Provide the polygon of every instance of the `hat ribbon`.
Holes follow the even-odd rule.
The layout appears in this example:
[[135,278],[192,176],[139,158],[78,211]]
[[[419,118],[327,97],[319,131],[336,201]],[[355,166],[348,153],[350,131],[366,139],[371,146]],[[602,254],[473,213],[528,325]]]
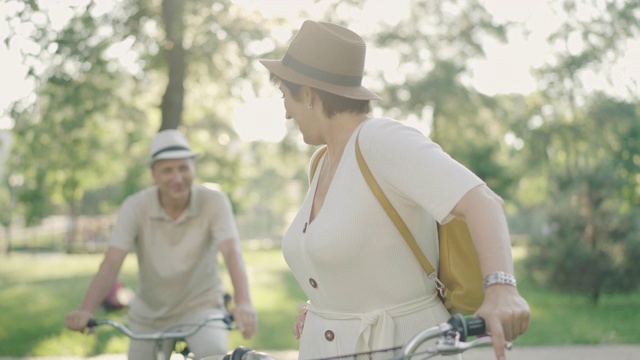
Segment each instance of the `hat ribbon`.
[[361,86],[362,80],[362,76],[356,76],[340,75],[332,73],[312,67],[297,60],[287,54],[286,53],[282,60],[282,64],[298,72],[315,79],[327,82],[332,84],[344,86]]
[[180,150],[184,150],[189,151],[191,150],[187,147],[181,146],[171,146],[159,150],[155,152],[152,156],[152,158],[154,158],[161,153],[169,151]]

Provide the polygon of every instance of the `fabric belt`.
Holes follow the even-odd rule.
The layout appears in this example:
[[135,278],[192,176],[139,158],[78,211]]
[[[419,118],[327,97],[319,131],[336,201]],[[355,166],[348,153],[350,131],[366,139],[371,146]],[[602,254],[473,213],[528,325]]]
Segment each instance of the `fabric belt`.
[[[355,352],[365,352],[376,350],[392,348],[394,346],[395,330],[395,324],[393,318],[408,315],[431,307],[441,303],[435,292],[432,296],[428,296],[390,307],[362,313],[341,313],[322,310],[315,307],[310,301],[306,310],[312,313],[327,320],[349,320],[360,319],[359,335],[357,339]],[[375,334],[371,331],[375,325]]]

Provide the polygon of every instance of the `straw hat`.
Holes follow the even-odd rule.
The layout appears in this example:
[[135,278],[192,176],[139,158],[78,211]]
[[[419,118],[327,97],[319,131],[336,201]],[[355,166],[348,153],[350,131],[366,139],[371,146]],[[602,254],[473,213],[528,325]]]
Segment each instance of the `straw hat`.
[[319,89],[348,98],[362,100],[373,100],[380,99],[377,95],[361,85],[363,76],[366,50],[366,45],[363,39],[356,33],[344,27],[330,23],[307,20],[303,24],[289,46],[282,60],[259,60],[263,65],[277,76],[286,81]]
[[175,129],[169,129],[158,132],[151,142],[150,151],[150,158],[148,161],[149,166],[155,162],[155,161],[165,159],[171,159],[194,158],[200,155],[199,154],[192,152],[187,141],[181,132]]

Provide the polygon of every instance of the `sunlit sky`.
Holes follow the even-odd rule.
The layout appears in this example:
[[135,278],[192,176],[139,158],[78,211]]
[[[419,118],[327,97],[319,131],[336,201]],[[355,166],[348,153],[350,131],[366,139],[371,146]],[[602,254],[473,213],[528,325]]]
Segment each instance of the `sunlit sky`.
[[[535,90],[535,82],[530,73],[531,68],[543,64],[550,51],[545,38],[561,21],[552,12],[547,2],[542,0],[483,0],[488,11],[499,21],[512,20],[525,25],[530,31],[528,38],[516,33],[510,34],[507,44],[488,42],[485,49],[487,55],[485,59],[475,60],[470,63],[473,73],[472,84],[477,90],[490,95],[504,93],[527,93]],[[285,133],[284,112],[279,94],[274,91],[272,96],[259,99],[249,99],[247,105],[238,107],[234,119],[235,129],[243,139],[248,141],[260,139],[272,141],[279,141]],[[0,78],[2,82],[0,89],[0,115],[16,100],[29,96],[33,91],[33,84],[25,80],[27,69],[23,66],[16,46],[9,49],[1,42],[0,47]],[[294,15],[302,8],[313,14],[321,14],[327,2],[315,0],[234,0],[237,4],[258,10],[266,17],[283,15],[290,19],[293,27],[298,27],[304,20]],[[360,20],[348,26],[356,32],[366,34],[377,21],[396,22],[408,14],[407,0],[375,0],[368,3],[355,18]],[[626,82],[630,73],[640,74],[640,66],[636,59],[640,58],[640,45],[629,48],[628,61],[624,60],[619,69],[612,69],[614,79],[620,78],[620,83]],[[376,49],[369,46],[366,68],[384,68],[394,61],[384,49]],[[62,27],[70,14],[63,1],[55,0],[44,0],[41,5],[50,8],[56,26]],[[593,88],[608,88],[605,80],[595,77],[591,81]],[[6,38],[9,26],[0,20],[0,39]],[[5,116],[0,118],[0,128],[8,128],[12,126],[11,120]],[[0,6],[0,12],[3,12],[4,1]],[[582,46],[576,42],[575,47]]]

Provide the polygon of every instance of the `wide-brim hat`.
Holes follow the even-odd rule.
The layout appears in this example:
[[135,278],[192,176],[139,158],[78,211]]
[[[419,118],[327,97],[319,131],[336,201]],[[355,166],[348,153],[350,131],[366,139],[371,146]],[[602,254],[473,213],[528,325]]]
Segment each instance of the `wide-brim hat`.
[[376,100],[381,98],[362,85],[366,52],[366,45],[363,39],[356,33],[344,27],[330,23],[307,20],[302,25],[298,32],[291,42],[282,60],[259,60],[263,65],[279,78],[296,84],[308,86],[322,90],[348,98],[360,100]]
[[150,151],[150,157],[148,161],[149,166],[158,160],[169,159],[195,158],[199,156],[200,154],[192,152],[186,139],[180,131],[176,129],[167,129],[157,133],[151,142]]

